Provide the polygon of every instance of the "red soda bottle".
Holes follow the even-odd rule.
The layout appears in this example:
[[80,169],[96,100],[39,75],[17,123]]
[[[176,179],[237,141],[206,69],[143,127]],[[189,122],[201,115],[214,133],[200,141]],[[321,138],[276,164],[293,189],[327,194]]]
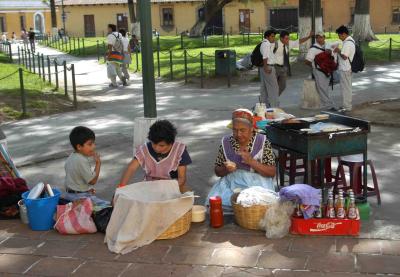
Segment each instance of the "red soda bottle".
[[210,208],[210,223],[211,227],[216,228],[222,227],[224,223],[223,220],[222,201],[222,199],[218,196],[214,196],[216,197],[211,197],[209,198]]

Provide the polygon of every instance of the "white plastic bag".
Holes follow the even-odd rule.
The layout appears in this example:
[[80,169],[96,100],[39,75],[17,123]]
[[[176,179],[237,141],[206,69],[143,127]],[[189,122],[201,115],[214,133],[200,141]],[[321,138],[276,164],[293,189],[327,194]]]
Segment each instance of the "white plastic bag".
[[274,239],[281,238],[285,236],[289,233],[289,229],[291,225],[291,215],[293,214],[294,208],[292,201],[278,201],[270,206],[267,210],[265,214],[264,218],[260,223],[261,228],[266,231],[266,237]]

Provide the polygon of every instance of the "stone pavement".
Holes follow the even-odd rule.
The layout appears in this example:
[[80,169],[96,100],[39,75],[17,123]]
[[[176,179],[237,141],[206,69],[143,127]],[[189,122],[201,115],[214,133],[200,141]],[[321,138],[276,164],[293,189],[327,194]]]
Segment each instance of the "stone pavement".
[[[33,275],[67,275],[72,273],[84,275],[90,273],[106,276],[137,276],[142,273],[153,276],[271,276],[361,276],[357,273],[400,274],[400,210],[398,205],[399,191],[397,184],[398,159],[400,155],[399,129],[380,126],[373,126],[369,139],[369,157],[374,161],[382,194],[383,206],[377,207],[375,198],[371,198],[373,213],[371,221],[362,223],[362,232],[359,238],[305,237],[289,236],[281,240],[267,240],[261,232],[244,230],[230,222],[221,229],[211,229],[205,224],[193,224],[189,233],[179,239],[156,242],[147,247],[123,256],[112,255],[105,247],[102,234],[80,236],[61,236],[54,232],[32,232],[18,221],[0,221],[0,272]],[[52,49],[40,48],[45,53],[64,56],[76,62],[77,72],[87,73],[83,81],[78,83],[78,96],[90,101],[96,108],[3,124],[2,129],[6,133],[9,149],[22,173],[31,186],[41,180],[62,188],[64,173],[64,161],[71,151],[67,134],[74,126],[85,125],[96,131],[96,143],[102,158],[101,177],[96,189],[101,197],[110,198],[122,172],[132,155],[133,119],[143,114],[141,79],[134,75],[130,87],[109,90],[105,67],[92,59],[73,58]],[[187,146],[194,162],[189,168],[189,184],[202,198],[196,201],[201,204],[216,178],[213,173],[213,163],[220,138],[229,131],[225,127],[229,121],[231,111],[238,107],[252,107],[258,98],[258,83],[234,82],[231,89],[221,86],[214,88],[200,89],[195,85],[184,86],[181,82],[166,83],[157,81],[157,104],[159,117],[171,120],[178,126],[179,137]],[[399,96],[400,70],[398,64],[369,67],[365,73],[355,75],[354,88],[354,103],[360,103]],[[316,114],[316,111],[305,111],[298,108],[303,76],[295,76],[288,81],[288,87],[281,100],[284,109],[296,115]],[[336,86],[333,94],[336,100],[341,99]]]
[[[266,239],[262,231],[251,231],[243,229],[230,222],[220,229],[212,229],[205,223],[195,223],[187,234],[177,239],[158,241],[125,255],[118,255],[111,253],[103,242],[103,234],[62,236],[54,231],[42,232],[33,232],[17,221],[7,222],[2,221],[0,225],[1,234],[0,239],[0,272],[11,274],[34,276],[143,276],[201,276],[205,277],[220,276],[244,277],[251,276],[349,276],[367,276],[367,274],[400,274],[400,241],[394,241],[340,237],[321,237],[289,236],[277,240]],[[231,221],[231,217],[226,217],[226,221]]]

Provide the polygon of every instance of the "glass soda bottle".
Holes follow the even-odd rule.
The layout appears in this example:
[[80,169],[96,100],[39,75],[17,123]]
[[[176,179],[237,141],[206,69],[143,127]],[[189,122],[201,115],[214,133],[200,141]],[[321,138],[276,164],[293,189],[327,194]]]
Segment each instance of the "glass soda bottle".
[[355,204],[355,200],[354,197],[349,199],[351,200],[350,201],[348,210],[347,214],[349,219],[356,219],[357,217],[357,208]]
[[329,196],[327,208],[326,206],[326,213],[325,217],[328,218],[335,218],[335,210],[333,196]]
[[336,217],[340,219],[344,219],[345,218],[345,214],[344,201],[342,196],[339,196],[339,198],[337,202],[336,209]]

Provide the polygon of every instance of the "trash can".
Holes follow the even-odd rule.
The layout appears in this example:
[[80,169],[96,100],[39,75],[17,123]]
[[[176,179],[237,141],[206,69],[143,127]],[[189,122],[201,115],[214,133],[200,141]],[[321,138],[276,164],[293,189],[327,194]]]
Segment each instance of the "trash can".
[[[229,71],[230,71],[231,75],[234,75],[236,71],[236,52],[232,50],[215,50],[215,73],[216,75],[220,75],[227,76]],[[229,54],[229,61],[228,59],[228,52]]]
[[55,223],[54,217],[61,192],[57,189],[53,189],[54,196],[50,197],[34,199],[27,199],[28,195],[30,191],[24,192],[22,195],[25,205],[27,209],[29,225],[32,230],[37,231],[44,231],[52,229]]

